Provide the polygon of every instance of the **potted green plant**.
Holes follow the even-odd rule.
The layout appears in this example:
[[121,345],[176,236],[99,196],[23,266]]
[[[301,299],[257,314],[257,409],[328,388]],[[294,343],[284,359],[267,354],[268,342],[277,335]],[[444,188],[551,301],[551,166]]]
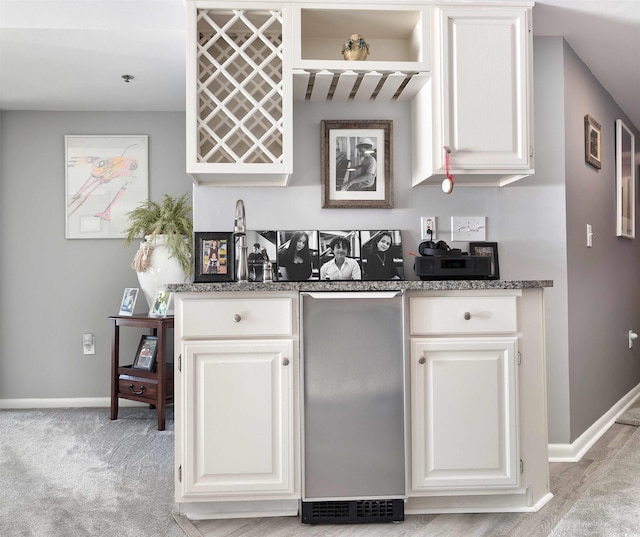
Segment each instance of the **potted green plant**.
[[146,298],[150,305],[158,288],[170,283],[183,283],[192,275],[193,225],[190,213],[192,207],[188,204],[187,194],[178,197],[165,193],[160,203],[149,200],[127,213],[129,227],[125,229],[125,247],[137,238],[144,237],[134,258],[132,268],[138,273],[138,278]]

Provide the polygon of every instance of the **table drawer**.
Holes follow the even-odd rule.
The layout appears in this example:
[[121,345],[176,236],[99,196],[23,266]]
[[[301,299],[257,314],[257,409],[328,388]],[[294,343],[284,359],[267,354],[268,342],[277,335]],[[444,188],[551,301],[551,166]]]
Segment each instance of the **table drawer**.
[[410,299],[410,329],[412,335],[455,334],[511,333],[517,332],[517,308],[516,297],[512,296],[502,297],[415,297]]
[[179,303],[182,337],[189,338],[216,337],[234,337],[291,336],[293,332],[293,303],[291,298],[287,297],[274,298],[248,299],[237,298],[196,300],[184,300]]
[[148,379],[129,375],[120,375],[118,389],[120,394],[124,396],[134,396],[153,399],[157,398],[158,383],[152,379]]

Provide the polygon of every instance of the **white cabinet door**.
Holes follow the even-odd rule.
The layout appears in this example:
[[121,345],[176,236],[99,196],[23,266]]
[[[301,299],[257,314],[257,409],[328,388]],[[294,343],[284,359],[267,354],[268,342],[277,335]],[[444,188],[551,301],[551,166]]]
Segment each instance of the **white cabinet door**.
[[294,351],[293,340],[220,341],[188,341],[182,345],[183,398],[185,423],[182,441],[182,497],[236,496],[241,498],[269,496],[285,497],[294,493],[293,389]]
[[528,170],[531,166],[530,149],[532,142],[530,108],[531,102],[531,39],[527,8],[479,7],[436,7],[437,33],[435,43],[437,68],[433,71],[437,82],[435,110],[441,110],[440,124],[435,133],[434,150],[441,170],[444,166],[443,145],[451,148],[451,167],[454,172],[476,171],[490,173],[505,170]]
[[517,337],[486,337],[482,338],[411,339],[412,488],[414,492],[508,488],[517,488],[519,481],[517,378],[516,367]]

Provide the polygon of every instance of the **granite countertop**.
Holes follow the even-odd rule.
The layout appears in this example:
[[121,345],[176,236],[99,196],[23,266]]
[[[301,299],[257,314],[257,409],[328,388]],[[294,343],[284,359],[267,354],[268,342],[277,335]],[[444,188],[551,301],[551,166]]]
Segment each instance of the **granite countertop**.
[[408,281],[390,280],[388,281],[314,281],[292,282],[273,282],[269,283],[257,282],[221,282],[172,284],[167,286],[169,290],[175,292],[210,292],[233,291],[373,291],[420,290],[464,290],[541,288],[553,286],[553,280],[452,280]]

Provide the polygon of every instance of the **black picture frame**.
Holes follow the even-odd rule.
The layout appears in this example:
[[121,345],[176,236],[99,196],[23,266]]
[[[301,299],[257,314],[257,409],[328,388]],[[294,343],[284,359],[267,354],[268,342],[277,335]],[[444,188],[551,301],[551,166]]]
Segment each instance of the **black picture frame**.
[[500,279],[499,270],[498,250],[498,246],[496,242],[469,242],[470,255],[475,256],[487,256],[492,258],[491,267],[491,274],[488,279]]
[[194,232],[194,259],[195,263],[194,270],[194,280],[197,283],[216,282],[227,282],[234,281],[235,253],[235,246],[233,240],[233,233],[229,232]]
[[[321,125],[321,144],[322,158],[321,169],[323,208],[393,208],[392,156],[393,157],[392,120],[322,120]],[[375,170],[371,173],[362,173],[370,167]],[[371,157],[376,161],[371,163]]]
[[151,371],[155,368],[158,349],[158,337],[154,336],[142,335],[132,366],[133,369],[145,370],[146,371]]
[[596,169],[601,169],[602,164],[601,155],[601,125],[594,118],[589,115],[585,115],[584,118],[585,142],[585,161]]

